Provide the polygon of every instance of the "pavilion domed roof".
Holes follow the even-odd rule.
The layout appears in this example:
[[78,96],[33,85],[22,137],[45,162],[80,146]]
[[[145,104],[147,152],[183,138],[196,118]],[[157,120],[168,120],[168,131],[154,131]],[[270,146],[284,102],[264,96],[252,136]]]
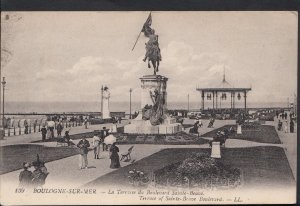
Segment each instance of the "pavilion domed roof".
[[223,79],[221,83],[216,87],[218,88],[234,88],[230,83],[226,81],[225,76],[225,72],[223,75]]

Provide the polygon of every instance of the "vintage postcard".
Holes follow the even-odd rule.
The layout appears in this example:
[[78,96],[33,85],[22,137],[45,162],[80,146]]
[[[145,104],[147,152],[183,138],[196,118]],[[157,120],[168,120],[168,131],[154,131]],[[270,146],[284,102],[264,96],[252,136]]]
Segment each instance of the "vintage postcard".
[[297,77],[298,13],[289,11],[114,11],[82,12],[68,11],[11,12],[1,12],[0,135],[0,200],[2,205],[108,204],[112,205],[155,204],[241,204],[296,203],[297,153]]

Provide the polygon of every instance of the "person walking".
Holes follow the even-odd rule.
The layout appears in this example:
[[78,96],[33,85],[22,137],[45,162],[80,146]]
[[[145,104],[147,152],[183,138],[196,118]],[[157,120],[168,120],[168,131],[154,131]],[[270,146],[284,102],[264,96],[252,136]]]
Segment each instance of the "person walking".
[[36,132],[37,122],[37,118],[35,121],[34,119],[33,126],[34,134]]
[[110,168],[113,169],[118,168],[120,167],[119,154],[118,156],[119,149],[116,145],[116,142],[114,142],[110,148],[110,157],[111,161]]
[[77,145],[77,146],[80,150],[79,161],[79,165],[80,169],[87,169],[88,163],[87,155],[88,153],[88,147],[90,147],[90,145],[88,139],[87,141],[85,136],[83,136],[83,137],[79,142]]
[[41,129],[42,139],[43,143],[46,139],[47,130],[44,124]]
[[288,133],[288,121],[286,119],[284,122],[284,132],[287,133]]
[[28,134],[28,123],[26,119],[24,122],[24,125],[25,129],[24,133],[27,134]]
[[290,133],[294,133],[294,123],[292,119],[290,121]]
[[101,140],[99,136],[98,135],[94,135],[93,140],[93,144],[92,142],[93,146],[94,154],[94,159],[99,159],[100,149]]
[[287,113],[285,111],[284,116],[284,117],[287,121]]
[[61,123],[62,122],[59,122],[56,128],[57,130],[57,136],[60,137],[61,137],[61,133],[63,129],[63,127]]
[[84,121],[85,129],[88,129],[87,125],[88,123],[87,119],[86,117]]
[[108,151],[108,147],[104,142],[105,136],[106,138],[109,134],[108,129],[105,128],[107,127],[103,127],[103,129],[101,131],[101,135],[102,143],[103,151]]

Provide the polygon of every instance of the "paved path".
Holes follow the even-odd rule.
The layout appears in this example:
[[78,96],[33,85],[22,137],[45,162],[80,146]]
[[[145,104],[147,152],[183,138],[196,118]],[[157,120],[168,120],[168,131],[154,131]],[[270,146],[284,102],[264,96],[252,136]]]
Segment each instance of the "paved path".
[[[61,187],[66,187],[66,185],[73,187],[77,187],[82,185],[115,170],[109,168],[110,160],[108,157],[108,152],[101,152],[100,159],[93,159],[93,152],[89,152],[88,156],[89,164],[89,169],[80,170],[78,169],[79,155],[77,155],[54,161],[46,163],[47,168],[50,173],[47,179],[45,187],[58,187],[58,181]],[[226,147],[230,148],[243,147],[268,146],[276,146],[284,148],[293,172],[295,175],[296,169],[296,145],[295,143],[296,139],[291,137],[297,133],[291,134],[283,134],[279,132],[280,139],[284,144],[273,144],[259,143],[250,141],[234,139],[230,139],[226,141]],[[202,145],[159,145],[135,144],[132,154],[132,160],[137,161],[161,150],[167,148],[208,148],[208,144]],[[2,182],[10,182],[13,190],[18,184],[18,176],[21,170],[16,171],[1,175],[0,180]],[[222,120],[216,120],[214,128],[207,128],[208,121],[203,121],[204,126],[199,130],[202,134],[225,125],[234,123],[234,121]],[[18,142],[18,139],[14,140],[4,140],[11,144],[22,143],[27,143],[35,139],[39,139],[41,137],[34,137],[26,137]],[[83,128],[74,129],[72,134],[88,131],[92,131],[97,128],[99,128],[99,125],[94,125],[87,130]],[[119,145],[120,150],[120,154],[124,153],[132,145]],[[56,142],[47,142],[45,143],[38,143],[47,146],[55,146]],[[132,163],[122,161],[121,166],[123,167]],[[1,184],[1,189],[8,189],[6,184]],[[75,140],[76,144],[79,140]]]
[[[10,145],[19,144],[25,144],[29,143],[33,141],[41,140],[41,133],[39,132],[40,133],[35,133],[25,134],[17,136],[8,136],[3,139],[5,140],[0,140],[0,146]],[[89,125],[87,130],[84,126],[71,127],[71,129],[69,133],[71,135],[89,132],[93,132],[92,131],[101,129],[104,127],[109,128],[112,124],[110,123],[106,123],[108,124]],[[125,121],[121,123],[123,124],[119,124],[116,126],[121,126],[125,124]],[[63,135],[66,129],[67,130],[70,128],[64,128],[64,129],[62,132]],[[55,133],[56,135],[56,130]]]
[[[275,117],[273,124],[283,145],[284,150],[288,160],[293,173],[295,180],[297,177],[297,125],[295,122],[295,132],[293,133],[286,133],[283,131],[278,131],[277,127],[278,123],[278,119]],[[289,116],[289,112],[288,115],[288,122],[290,122]],[[281,121],[283,121],[282,118]]]
[[[57,186],[57,181],[62,185],[67,185],[71,187],[77,187],[89,182],[114,170],[109,168],[110,163],[110,159],[108,157],[108,152],[101,152],[100,159],[93,159],[93,152],[89,152],[88,156],[89,164],[89,169],[79,170],[78,167],[78,163],[79,155],[73,156],[59,160],[48,162],[46,165],[50,174],[47,179],[45,187],[51,187]],[[170,148],[209,148],[208,144],[200,145],[159,145],[135,144],[132,154],[132,160],[138,161],[139,160],[163,149]],[[239,147],[271,146],[278,146],[278,144],[266,144],[234,139],[231,139],[226,142],[226,147],[230,148]],[[18,185],[18,176],[21,170],[11,172],[0,176],[1,180],[9,181],[14,185]],[[120,154],[124,153],[132,145],[119,145],[120,150]],[[123,167],[132,163],[130,162],[123,162],[122,160],[121,165]],[[54,144],[49,142],[47,146],[55,146],[50,144]]]

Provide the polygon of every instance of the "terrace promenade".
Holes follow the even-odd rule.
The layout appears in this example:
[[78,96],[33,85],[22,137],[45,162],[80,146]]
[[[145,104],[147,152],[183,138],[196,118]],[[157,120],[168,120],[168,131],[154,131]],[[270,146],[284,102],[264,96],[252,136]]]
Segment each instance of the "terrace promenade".
[[[60,185],[66,185],[69,187],[78,187],[83,185],[115,170],[109,168],[110,161],[108,152],[101,149],[100,159],[94,159],[92,150],[88,153],[89,168],[84,170],[78,170],[78,155],[72,156],[55,161],[47,162],[46,165],[50,173],[47,179],[45,187],[57,187],[58,181]],[[261,146],[274,146],[284,148],[285,151],[294,176],[296,173],[296,158],[295,153],[296,143],[295,145],[296,133],[288,134],[282,134],[282,132],[278,132],[282,144],[275,144],[261,143],[250,141],[235,139],[228,139],[226,142],[226,148],[233,148],[252,147]],[[198,145],[164,145],[142,144],[133,144],[134,148],[132,154],[132,160],[128,162],[121,161],[121,167],[127,166],[133,162],[140,160],[157,152],[163,149],[170,148],[209,148],[208,144]],[[5,186],[7,184],[1,184],[2,189],[4,188],[14,190],[18,184],[18,176],[21,170],[17,170],[1,175],[0,178],[1,182],[11,182],[10,186]],[[12,140],[8,139],[1,141],[1,146],[13,144],[32,144],[31,141],[40,140],[40,136],[34,136],[37,134],[32,134],[20,139],[20,136],[10,137],[16,139]],[[200,133],[203,134],[212,130],[223,126],[227,124],[232,124],[232,121],[228,120],[216,120],[215,124],[215,128],[207,128],[208,122],[209,121],[203,120],[204,127],[200,129]],[[105,125],[91,125],[88,130],[83,127],[74,128],[71,134],[93,131],[100,128]],[[33,143],[51,147],[56,147],[56,142],[41,142],[39,143]],[[117,145],[120,149],[120,154],[126,152],[131,145]],[[80,140],[73,140],[76,143]],[[87,140],[91,142],[91,138]]]

